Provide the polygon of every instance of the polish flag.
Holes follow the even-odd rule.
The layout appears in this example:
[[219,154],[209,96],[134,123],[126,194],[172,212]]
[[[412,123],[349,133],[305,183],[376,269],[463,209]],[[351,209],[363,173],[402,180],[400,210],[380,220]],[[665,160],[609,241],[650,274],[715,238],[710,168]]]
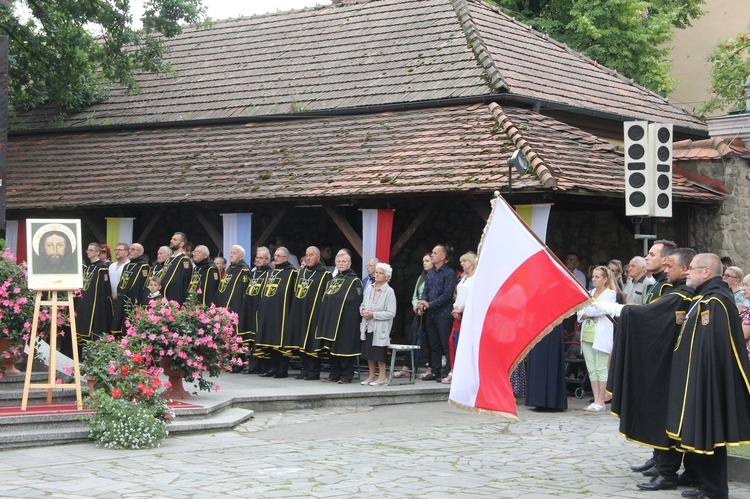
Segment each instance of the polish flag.
[[367,262],[373,258],[377,258],[382,262],[386,263],[390,261],[390,256],[394,210],[390,209],[362,209],[362,239],[363,277],[367,276],[366,267]]
[[501,198],[497,198],[480,245],[480,256],[474,279],[474,287],[468,298],[463,316],[449,399],[454,406],[477,412],[488,412],[515,419],[517,413],[514,394],[509,379],[510,374],[531,348],[564,319],[586,305],[589,295],[576,279],[529,229],[514,210]]

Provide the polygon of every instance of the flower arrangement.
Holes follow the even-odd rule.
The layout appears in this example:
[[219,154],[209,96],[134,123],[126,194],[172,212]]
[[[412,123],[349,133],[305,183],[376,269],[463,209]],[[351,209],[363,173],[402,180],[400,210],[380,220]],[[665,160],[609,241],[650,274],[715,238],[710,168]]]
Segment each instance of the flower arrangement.
[[82,373],[92,379],[97,386],[111,389],[113,384],[113,367],[116,365],[122,365],[126,363],[128,358],[126,351],[112,335],[102,338],[84,344],[81,366]]
[[152,364],[157,366],[162,359],[171,359],[171,370],[182,371],[184,381],[198,385],[199,390],[209,391],[214,387],[214,383],[204,378],[204,372],[213,378],[225,371],[231,371],[233,366],[240,366],[246,350],[236,332],[238,319],[236,314],[221,307],[200,305],[189,299],[182,307],[176,302],[162,299],[151,301],[148,306],[133,309],[126,321],[126,335],[122,342],[132,351],[138,351],[149,357]]
[[[89,396],[88,405],[97,412],[86,416],[84,420],[90,429],[89,437],[98,444],[108,448],[123,449],[141,449],[159,446],[162,439],[168,435],[167,425],[174,419],[174,413],[167,405],[167,401],[160,396],[165,387],[159,377],[161,369],[149,364],[149,359],[139,352],[133,352],[125,348],[124,342],[116,340],[113,336],[109,336],[89,348],[87,352],[92,355],[84,361],[90,366],[101,360],[103,368],[90,371],[95,376],[101,387]],[[113,358],[109,359],[104,358],[107,352],[113,353]]]
[[[6,359],[12,359],[20,357],[23,353],[24,340],[28,339],[34,312],[34,294],[27,286],[27,270],[25,264],[17,264],[10,248],[5,247],[5,242],[0,239],[0,249],[2,253],[0,260],[0,339],[8,339],[8,347],[0,351],[0,356]],[[5,369],[0,367],[0,377]]]

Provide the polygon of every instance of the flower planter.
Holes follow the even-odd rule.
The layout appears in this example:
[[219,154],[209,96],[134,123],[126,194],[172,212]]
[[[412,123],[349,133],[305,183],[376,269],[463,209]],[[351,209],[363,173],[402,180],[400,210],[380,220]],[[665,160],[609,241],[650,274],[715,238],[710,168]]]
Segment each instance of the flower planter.
[[13,349],[10,344],[10,338],[4,337],[0,339],[0,365],[2,365],[4,375],[18,375],[23,374],[15,366],[15,362],[19,359],[11,355],[7,358],[5,352],[9,352]]
[[164,369],[164,373],[169,379],[171,386],[160,395],[166,399],[184,399],[190,397],[190,393],[184,389],[183,382],[184,371],[172,370],[172,359],[168,357],[162,357],[160,360],[160,366]]

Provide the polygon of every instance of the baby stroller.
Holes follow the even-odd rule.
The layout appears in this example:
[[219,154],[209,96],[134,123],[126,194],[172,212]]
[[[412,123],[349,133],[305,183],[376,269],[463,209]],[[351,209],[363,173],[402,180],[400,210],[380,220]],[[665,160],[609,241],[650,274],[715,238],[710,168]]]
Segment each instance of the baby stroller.
[[565,333],[566,338],[565,365],[566,388],[573,393],[576,398],[581,399],[585,396],[586,389],[591,390],[588,373],[585,364],[581,348],[579,327],[576,323],[574,330],[570,333],[566,328]]

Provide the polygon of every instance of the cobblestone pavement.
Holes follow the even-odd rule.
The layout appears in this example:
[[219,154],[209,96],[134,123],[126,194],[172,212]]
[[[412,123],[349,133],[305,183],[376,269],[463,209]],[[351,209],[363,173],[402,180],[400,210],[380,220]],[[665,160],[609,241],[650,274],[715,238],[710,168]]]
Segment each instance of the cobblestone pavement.
[[[519,407],[520,422],[467,413],[442,402],[371,407],[327,408],[259,414],[233,431],[168,437],[161,448],[141,451],[112,451],[85,444],[0,451],[0,497],[124,497],[128,498],[277,497],[291,498],[412,497],[451,498],[564,497],[679,498],[682,490],[644,493],[634,487],[645,478],[628,470],[631,464],[643,462],[651,453],[645,448],[626,442],[617,432],[617,419],[609,415],[584,413],[577,407],[561,413],[540,413]],[[750,499],[750,484],[730,483],[730,497]]]

